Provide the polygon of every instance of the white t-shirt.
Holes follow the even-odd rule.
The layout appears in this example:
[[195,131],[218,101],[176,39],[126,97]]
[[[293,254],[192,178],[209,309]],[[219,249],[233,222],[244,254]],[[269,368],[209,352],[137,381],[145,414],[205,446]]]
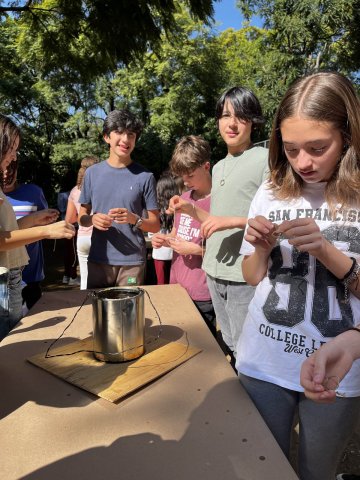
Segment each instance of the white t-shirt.
[[[236,367],[238,371],[251,377],[270,382],[295,391],[303,391],[299,381],[301,364],[312,353],[331,338],[360,322],[360,300],[351,294],[349,303],[344,303],[344,285],[318,261],[306,252],[299,252],[285,240],[281,240],[273,249],[269,258],[268,275],[258,284],[254,297],[249,306],[249,310],[237,348],[238,353]],[[331,221],[331,213],[324,199],[325,182],[305,185],[302,198],[290,202],[277,200],[265,184],[260,187],[252,202],[249,213],[249,219],[261,214],[277,224],[298,218],[314,218],[324,237],[347,255],[360,259],[360,210],[354,209],[336,212],[336,218]],[[337,389],[348,396],[360,396],[360,360],[356,360],[348,374]],[[253,246],[244,240],[241,249],[241,254],[250,255],[254,250]]]

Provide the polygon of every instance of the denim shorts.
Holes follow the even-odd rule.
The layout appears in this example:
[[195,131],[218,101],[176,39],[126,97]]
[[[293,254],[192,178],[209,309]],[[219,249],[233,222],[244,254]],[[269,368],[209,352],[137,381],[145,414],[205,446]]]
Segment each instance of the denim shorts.
[[0,341],[12,330],[22,317],[22,298],[21,291],[22,287],[21,282],[21,276],[22,268],[16,268],[8,270],[2,267],[0,274]]

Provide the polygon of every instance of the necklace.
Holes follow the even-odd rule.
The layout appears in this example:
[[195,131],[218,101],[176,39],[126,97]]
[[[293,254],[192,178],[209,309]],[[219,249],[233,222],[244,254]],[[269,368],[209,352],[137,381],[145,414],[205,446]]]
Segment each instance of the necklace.
[[220,186],[224,186],[225,185],[225,181],[229,176],[232,172],[236,166],[237,164],[236,160],[235,159],[234,164],[230,170],[226,175],[225,172],[225,167],[226,159],[224,159],[223,162],[222,174],[220,182]]
[[220,182],[219,181],[220,186],[224,186],[225,185],[225,181],[233,171],[235,168],[237,164],[237,161],[235,157],[239,157],[240,156],[247,150],[251,149],[253,145],[250,142],[250,145],[244,150],[236,154],[232,155],[233,161],[234,159],[234,164],[233,166],[227,174],[225,174],[225,170],[226,156],[225,159],[223,161],[222,176]]

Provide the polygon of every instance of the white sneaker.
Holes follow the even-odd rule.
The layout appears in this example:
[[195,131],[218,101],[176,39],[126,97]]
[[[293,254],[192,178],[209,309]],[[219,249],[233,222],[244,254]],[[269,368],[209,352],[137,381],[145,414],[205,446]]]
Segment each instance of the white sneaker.
[[78,277],[74,278],[70,278],[68,284],[68,285],[73,286],[79,286],[80,284],[80,278]]
[[63,284],[68,284],[70,279],[70,277],[65,275],[64,274],[62,281]]

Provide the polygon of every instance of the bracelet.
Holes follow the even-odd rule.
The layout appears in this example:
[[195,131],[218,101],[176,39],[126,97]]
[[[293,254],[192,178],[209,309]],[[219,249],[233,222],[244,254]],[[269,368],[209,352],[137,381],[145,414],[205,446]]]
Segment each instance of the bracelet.
[[353,264],[349,271],[344,277],[345,278],[341,281],[344,285],[344,302],[347,303],[349,302],[349,287],[354,280],[357,280],[356,289],[358,286],[360,270],[360,265],[355,261],[357,260],[353,259]]
[[349,270],[344,276],[341,280],[343,282],[352,274],[356,265],[356,259],[354,257],[350,257],[351,261],[352,259],[352,264]]

